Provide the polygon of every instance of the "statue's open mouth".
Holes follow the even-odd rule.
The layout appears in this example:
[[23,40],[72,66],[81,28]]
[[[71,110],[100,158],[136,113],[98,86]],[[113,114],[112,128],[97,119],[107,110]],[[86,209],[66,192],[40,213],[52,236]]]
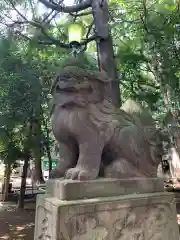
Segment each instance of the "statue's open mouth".
[[77,93],[81,92],[81,94],[86,93],[86,94],[91,93],[93,92],[92,88],[89,83],[85,82],[79,83],[78,84],[73,81],[69,82],[59,81],[56,86],[55,88],[55,92],[57,93],[66,94]]
[[71,86],[67,87],[62,87],[58,86],[61,84],[57,84],[56,88],[56,92],[59,93],[77,93],[78,91],[75,87]]

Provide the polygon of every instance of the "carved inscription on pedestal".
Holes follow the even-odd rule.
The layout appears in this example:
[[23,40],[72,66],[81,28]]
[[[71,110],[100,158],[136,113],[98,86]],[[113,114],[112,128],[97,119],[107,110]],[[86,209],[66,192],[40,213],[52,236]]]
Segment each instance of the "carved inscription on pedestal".
[[61,234],[60,232],[61,237],[60,240],[107,240],[111,239],[118,240],[160,240],[164,240],[163,235],[168,237],[164,239],[174,239],[173,227],[170,226],[174,223],[172,214],[171,216],[172,211],[170,205],[162,204],[157,205],[152,205],[132,207],[125,207],[123,208],[117,205],[116,208],[110,208],[113,206],[106,206],[104,210],[95,211],[90,213],[85,211],[85,208],[81,213],[81,209],[78,214],[71,206],[68,211],[65,217],[60,222]]
[[38,228],[39,232],[38,236],[38,240],[50,240],[52,239],[51,236],[49,223],[51,222],[51,213],[44,208],[40,206],[39,209],[39,217],[40,217],[39,221],[40,221],[38,225],[39,225]]

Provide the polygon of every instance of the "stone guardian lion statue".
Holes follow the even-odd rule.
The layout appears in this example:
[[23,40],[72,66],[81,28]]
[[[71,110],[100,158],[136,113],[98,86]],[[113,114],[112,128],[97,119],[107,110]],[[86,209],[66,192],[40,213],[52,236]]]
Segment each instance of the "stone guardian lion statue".
[[118,109],[112,104],[110,96],[110,81],[105,73],[95,72],[90,71],[83,67],[69,63],[63,67],[52,87],[53,93],[52,126],[54,135],[60,146],[60,159],[58,168],[51,171],[50,178],[62,178],[75,180],[92,180],[98,177],[124,178],[139,177],[156,177],[157,173],[157,169],[162,155],[162,148],[160,138],[150,113],[140,105],[130,99],[125,102],[121,109]]

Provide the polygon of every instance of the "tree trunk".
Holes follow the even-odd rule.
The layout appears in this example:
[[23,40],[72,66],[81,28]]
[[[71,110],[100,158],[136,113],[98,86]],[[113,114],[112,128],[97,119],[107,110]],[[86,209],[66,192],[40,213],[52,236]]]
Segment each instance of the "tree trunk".
[[175,147],[171,147],[171,149],[170,149],[168,154],[171,156],[171,160],[169,161],[170,169],[170,173],[171,177],[176,179],[180,177],[180,158],[176,148]]
[[[164,104],[168,112],[171,113],[172,117],[172,121],[173,127],[171,127],[171,131],[170,132],[174,139],[175,144],[176,146],[177,152],[180,158],[180,131],[178,127],[178,117],[176,117],[176,113],[175,115],[172,108],[171,97],[170,90],[171,92],[171,90],[168,84],[164,84],[167,82],[165,78],[166,76],[166,72],[162,69],[167,69],[165,68],[166,67],[162,68],[162,64],[160,64],[160,61],[157,56],[155,49],[152,51],[154,52],[153,57],[152,63],[154,75],[156,79],[156,80],[160,85],[160,89],[163,96]],[[162,56],[165,58],[166,58],[166,56]],[[180,169],[180,166],[179,167]]]
[[[162,83],[161,86],[161,90],[163,94],[164,102],[167,110],[171,113],[172,117],[172,123],[171,121],[172,126],[171,127],[171,131],[170,131],[174,139],[175,144],[176,146],[177,152],[180,158],[180,131],[178,125],[178,115],[177,117],[171,106],[170,89],[169,90],[168,86],[162,86]],[[180,166],[179,167],[180,169]]]
[[30,158],[29,154],[26,154],[24,160],[23,170],[21,178],[21,184],[20,193],[18,201],[18,208],[20,209],[24,209],[24,200],[25,196],[26,184],[27,175],[29,162],[29,158]]
[[45,145],[48,158],[49,164],[49,175],[52,169],[52,159],[51,154],[50,141],[49,132],[47,120],[44,120],[44,125],[46,129],[46,134]]
[[41,124],[39,120],[35,120],[37,121],[34,121],[32,127],[33,125],[33,135],[35,146],[33,147],[33,151],[35,159],[35,166],[36,180],[41,183],[45,183],[44,182],[42,171],[42,167],[41,160],[42,154],[41,137]]
[[40,183],[44,183],[44,180],[42,171],[41,156],[42,155],[36,154],[35,157],[35,167],[36,181]]
[[[171,138],[172,136],[176,146],[176,154],[172,154],[173,169],[171,166],[171,163],[170,165],[170,169],[171,175],[176,176],[178,176],[180,173],[180,160],[179,162],[180,154],[180,132],[178,126],[177,128],[178,120],[172,110],[172,107],[170,93],[170,87],[166,84],[165,83],[167,82],[165,78],[166,77],[166,73],[163,71],[162,64],[160,64],[161,60],[162,59],[158,59],[158,57],[156,53],[156,49],[152,48],[153,52],[152,67],[153,65],[153,72],[157,82],[160,84],[160,89],[163,97],[165,108],[166,106],[167,112],[169,112],[171,114],[172,118],[171,125],[173,125],[173,127],[171,126],[169,133]],[[177,156],[178,154],[178,158]]]
[[5,172],[4,184],[2,185],[4,185],[3,188],[4,186],[3,193],[3,201],[8,201],[9,191],[9,187],[11,172],[11,165],[7,164],[9,165],[6,165]]
[[52,159],[50,150],[49,143],[47,143],[46,149],[49,163],[49,174],[51,172],[52,168]]
[[96,30],[96,34],[98,38],[97,43],[98,47],[97,49],[101,71],[105,71],[111,79],[110,86],[111,99],[115,106],[119,107],[121,105],[120,90],[118,75],[114,54],[112,38],[108,24],[109,24],[109,18],[108,5],[107,0],[92,0],[92,9],[94,20]]

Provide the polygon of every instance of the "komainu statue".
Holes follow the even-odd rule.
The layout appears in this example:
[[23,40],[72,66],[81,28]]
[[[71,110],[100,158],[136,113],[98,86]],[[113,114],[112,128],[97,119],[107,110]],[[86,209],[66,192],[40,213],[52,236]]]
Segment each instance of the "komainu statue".
[[157,168],[160,162],[162,151],[160,138],[150,113],[132,100],[127,100],[120,109],[115,108],[111,101],[110,94],[110,81],[106,74],[89,70],[84,67],[73,62],[73,64],[67,63],[62,69],[53,85],[53,99],[52,122],[53,133],[60,145],[60,159],[58,168],[51,171],[50,178],[57,178],[64,177],[65,179],[82,180],[92,180],[98,177],[129,178],[132,177],[156,177],[157,173]]

